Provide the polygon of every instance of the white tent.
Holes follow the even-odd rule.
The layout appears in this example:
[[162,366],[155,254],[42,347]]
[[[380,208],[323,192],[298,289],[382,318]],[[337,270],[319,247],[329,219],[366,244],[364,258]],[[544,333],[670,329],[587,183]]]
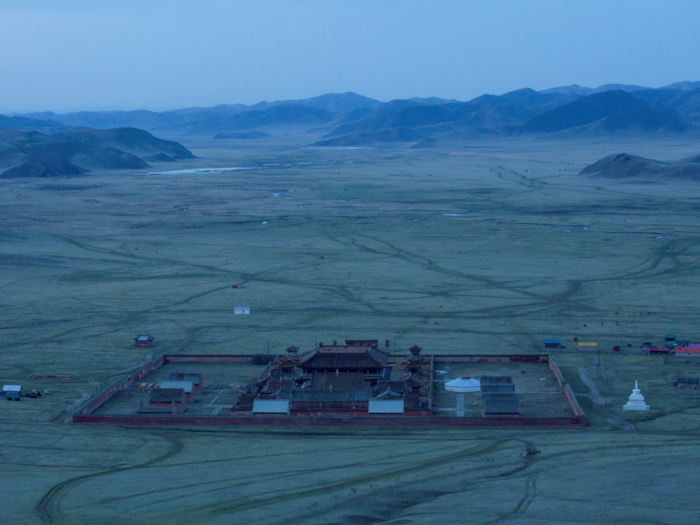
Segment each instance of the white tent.
[[446,390],[451,391],[464,393],[465,392],[480,392],[480,381],[469,376],[460,376],[459,378],[446,382],[445,385]]

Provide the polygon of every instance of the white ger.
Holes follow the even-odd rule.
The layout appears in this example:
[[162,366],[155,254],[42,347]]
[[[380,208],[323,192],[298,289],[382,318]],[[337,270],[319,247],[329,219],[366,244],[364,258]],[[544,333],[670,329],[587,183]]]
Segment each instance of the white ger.
[[627,404],[623,406],[623,410],[650,410],[650,406],[645,403],[644,397],[641,393],[638,387],[638,383],[635,379],[635,388],[633,389],[633,393],[629,396],[629,400]]
[[467,375],[463,375],[456,379],[449,381],[445,383],[445,389],[449,391],[457,392],[461,393],[470,392],[480,392],[480,381],[473,378]]

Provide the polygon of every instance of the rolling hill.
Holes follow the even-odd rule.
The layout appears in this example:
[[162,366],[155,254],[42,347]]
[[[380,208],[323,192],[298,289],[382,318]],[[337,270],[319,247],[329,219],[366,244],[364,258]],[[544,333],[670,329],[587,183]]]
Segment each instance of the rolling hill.
[[580,174],[598,177],[621,179],[652,179],[660,181],[667,179],[682,179],[700,181],[700,156],[669,163],[662,162],[633,155],[622,153],[607,156],[584,169]]
[[143,159],[131,152],[146,154],[155,161],[170,161],[185,158],[195,158],[188,150],[179,144],[158,139],[143,130],[119,129],[104,131],[81,128],[49,135],[43,133],[0,129],[0,178],[75,176],[86,173],[91,170],[140,169],[150,167]]
[[276,128],[311,128],[321,126],[333,120],[338,115],[321,108],[296,104],[274,105],[267,109],[248,111],[224,117],[210,118],[188,122],[174,126],[173,130],[190,135],[213,135],[223,132],[232,132]]
[[564,138],[606,136],[639,136],[674,135],[700,132],[700,128],[694,121],[661,103],[639,99],[624,91],[607,91],[581,98],[548,111],[525,122],[518,129],[518,133],[529,133],[544,134],[554,138]]
[[162,162],[196,158],[193,154],[183,146],[177,142],[160,139],[145,131],[133,128],[120,128],[104,130],[97,130],[83,127],[55,133],[51,136],[59,141],[80,143],[103,148],[114,148],[140,157],[144,159]]
[[520,126],[519,131],[523,133],[551,133],[592,123],[619,111],[643,104],[643,102],[623,91],[618,90],[605,92],[584,97],[552,109],[527,121]]
[[65,130],[70,129],[70,126],[48,119],[42,120],[19,116],[15,116],[9,117],[4,115],[0,115],[0,128],[22,131],[37,131],[43,133],[52,133]]

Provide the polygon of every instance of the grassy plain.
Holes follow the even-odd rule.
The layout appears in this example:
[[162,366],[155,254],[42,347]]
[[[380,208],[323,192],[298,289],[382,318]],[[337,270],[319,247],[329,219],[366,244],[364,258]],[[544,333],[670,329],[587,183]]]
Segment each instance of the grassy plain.
[[[665,332],[699,340],[697,305],[700,288],[700,184],[631,182],[584,178],[574,171],[608,154],[623,151],[661,160],[697,155],[697,144],[665,143],[624,144],[521,141],[476,144],[453,150],[413,150],[404,148],[312,149],[304,137],[285,142],[223,141],[185,142],[199,158],[136,173],[99,173],[69,180],[0,180],[0,379],[55,392],[50,396],[0,404],[1,523],[305,523],[318,524],[656,523],[691,524],[700,519],[694,468],[700,459],[700,412],[697,391],[669,390],[675,375],[700,376],[700,362],[639,356],[638,348],[645,338],[660,344]],[[586,430],[331,428],[260,429],[99,427],[72,425],[66,412],[76,401],[123,376],[151,353],[256,353],[279,352],[292,343],[308,351],[316,341],[373,337],[392,340],[400,351],[418,343],[427,354],[538,352],[543,337],[562,337],[567,347],[555,356],[590,419]],[[641,415],[621,411],[636,378],[653,410]],[[604,370],[591,369],[597,356],[576,352],[573,337],[599,342]],[[262,169],[208,173],[152,175],[148,172],[219,166]],[[585,369],[610,409],[595,409],[578,370]],[[133,336],[147,332],[157,337],[154,350],[133,348]],[[26,380],[30,374],[67,374],[71,381]],[[611,355],[611,346],[622,341],[634,343],[620,355]],[[251,305],[251,316],[233,316],[234,305]]]

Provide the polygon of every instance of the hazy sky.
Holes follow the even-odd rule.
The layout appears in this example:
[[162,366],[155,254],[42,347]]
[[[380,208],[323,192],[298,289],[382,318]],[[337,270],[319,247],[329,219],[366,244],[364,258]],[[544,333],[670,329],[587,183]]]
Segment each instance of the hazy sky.
[[101,108],[169,108],[309,97],[329,92],[352,91],[383,100],[421,96],[436,96],[466,100],[484,93],[498,94],[523,87],[539,89],[575,83],[593,87],[608,83],[627,83],[656,87],[680,80],[700,80],[700,1],[661,0],[508,0],[469,1],[351,0],[226,0],[137,0],[59,1],[3,0],[0,6],[0,111],[96,109]]

